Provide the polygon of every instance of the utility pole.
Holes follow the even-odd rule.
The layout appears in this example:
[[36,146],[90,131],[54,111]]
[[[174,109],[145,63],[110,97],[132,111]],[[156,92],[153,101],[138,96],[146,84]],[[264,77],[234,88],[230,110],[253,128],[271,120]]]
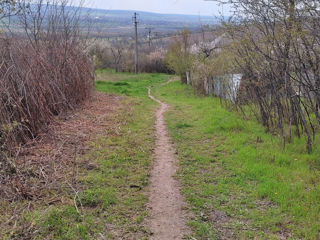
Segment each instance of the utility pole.
[[149,49],[151,46],[151,42],[152,40],[151,35],[153,29],[155,29],[150,27],[145,29],[149,30],[148,31],[148,37]]
[[139,14],[135,13],[134,12],[133,21],[135,28],[135,73],[137,74],[139,70],[138,67],[138,22],[139,24],[138,19],[138,15]]

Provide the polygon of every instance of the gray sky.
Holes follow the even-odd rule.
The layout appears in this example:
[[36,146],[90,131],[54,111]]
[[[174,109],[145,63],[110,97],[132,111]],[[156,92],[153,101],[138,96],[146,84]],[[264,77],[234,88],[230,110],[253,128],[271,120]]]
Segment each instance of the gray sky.
[[213,2],[209,2],[202,0],[86,0],[86,6],[93,8],[100,8],[110,10],[129,10],[146,11],[160,13],[171,13],[182,14],[205,15],[211,16],[214,15],[218,15],[223,10],[225,13],[226,9],[223,9]]

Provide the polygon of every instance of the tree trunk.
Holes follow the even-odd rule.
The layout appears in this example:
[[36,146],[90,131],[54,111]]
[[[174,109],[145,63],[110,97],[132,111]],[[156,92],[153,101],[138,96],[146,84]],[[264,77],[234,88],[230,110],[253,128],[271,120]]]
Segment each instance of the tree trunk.
[[191,85],[190,72],[186,72],[187,84],[187,85]]
[[181,83],[183,84],[187,84],[187,77],[186,73],[182,73],[180,77],[181,79]]
[[209,76],[208,79],[208,92],[209,96],[213,96],[213,81],[211,76]]

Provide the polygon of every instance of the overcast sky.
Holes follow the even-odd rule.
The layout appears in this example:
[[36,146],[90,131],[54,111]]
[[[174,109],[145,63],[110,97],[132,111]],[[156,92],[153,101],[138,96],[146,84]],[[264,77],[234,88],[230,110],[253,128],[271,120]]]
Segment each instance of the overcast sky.
[[93,8],[100,8],[110,10],[132,10],[153,12],[160,13],[184,14],[201,15],[206,15],[210,16],[215,15],[220,15],[220,11],[226,11],[226,9],[222,9],[222,7],[217,4],[213,2],[202,0],[86,0],[86,6]]

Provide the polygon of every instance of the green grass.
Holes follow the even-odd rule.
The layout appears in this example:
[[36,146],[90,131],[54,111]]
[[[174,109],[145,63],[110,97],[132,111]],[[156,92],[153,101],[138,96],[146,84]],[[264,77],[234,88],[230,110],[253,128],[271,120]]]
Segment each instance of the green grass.
[[153,105],[157,105],[151,101],[153,100],[148,99],[147,87],[152,86],[150,87],[156,86],[168,80],[171,76],[164,74],[141,74],[137,75],[132,73],[113,73],[108,70],[100,70],[97,75],[100,76],[97,78],[102,80],[96,81],[96,90],[103,92],[119,94],[137,98],[142,99],[148,103],[153,103]]
[[[40,216],[43,220],[43,226],[42,231],[48,233],[52,239],[62,239],[60,240],[69,239],[77,239],[82,240],[89,239],[89,234],[88,230],[93,224],[89,216],[84,217],[79,214],[73,206],[64,206],[59,208],[52,208],[46,213],[44,217]],[[41,237],[38,238],[41,239]]]
[[[105,134],[90,144],[90,151],[84,157],[96,165],[91,171],[81,170],[79,182],[80,188],[76,195],[63,197],[63,202],[50,206],[38,206],[35,211],[24,211],[16,225],[21,225],[19,232],[11,233],[7,229],[1,239],[26,239],[29,235],[35,239],[63,239],[67,240],[86,239],[100,239],[104,237],[108,239],[147,239],[149,234],[143,223],[147,215],[146,206],[147,200],[146,192],[155,141],[154,134],[154,113],[158,105],[147,97],[147,87],[152,86],[154,95],[171,105],[166,119],[170,134],[176,146],[180,169],[176,175],[182,185],[182,190],[189,207],[194,213],[189,222],[195,239],[217,239],[221,231],[230,231],[235,234],[234,239],[318,239],[320,228],[320,149],[316,144],[314,151],[311,155],[306,154],[304,139],[294,139],[283,151],[281,139],[266,133],[263,127],[253,120],[248,119],[244,120],[239,113],[229,111],[222,107],[218,99],[196,96],[192,89],[177,82],[163,85],[171,76],[160,74],[142,74],[114,73],[106,70],[99,72],[95,86],[98,91],[122,95],[121,108],[112,118]],[[217,225],[214,220],[220,213],[221,222]],[[6,208],[10,203],[1,202],[1,208]],[[0,216],[0,220],[7,221],[6,217]]]
[[[153,137],[153,118],[151,113],[153,110],[153,105],[136,100],[128,99],[126,105],[131,107],[120,113],[116,117],[119,126],[114,126],[113,133],[108,136],[103,136],[92,145],[93,150],[91,154],[90,158],[95,160],[99,167],[83,178],[85,189],[80,195],[82,205],[87,208],[91,208],[92,214],[97,217],[96,222],[97,226],[102,227],[99,231],[103,233],[108,239],[131,238],[135,236],[143,237],[148,234],[146,230],[140,221],[136,221],[137,218],[144,218],[147,214],[144,207],[147,199],[143,192],[148,182],[148,175],[154,141]],[[141,187],[141,189],[131,188],[132,185]],[[145,111],[141,114],[143,108]]]
[[236,239],[278,239],[282,236],[288,239],[315,239],[319,236],[320,226],[320,148],[315,145],[315,151],[310,155],[306,154],[304,139],[295,139],[283,150],[280,138],[267,134],[262,126],[253,120],[244,120],[240,114],[222,108],[218,99],[196,96],[191,88],[181,85],[178,81],[155,89],[156,96],[168,103],[172,106],[166,117],[170,133],[176,145],[180,164],[180,169],[178,175],[183,187],[183,192],[195,215],[190,221],[196,239],[215,239],[221,226],[215,226],[211,215],[217,210],[224,212],[228,220],[224,223],[225,229],[230,228],[236,235]]
[[[111,136],[102,137],[98,142],[94,143],[94,151],[92,151],[92,157],[99,165],[99,169],[90,173],[84,180],[89,188],[82,194],[82,204],[93,207],[99,212],[100,220],[99,225],[103,225],[111,227],[111,229],[104,229],[104,232],[109,232],[108,238],[113,239],[117,239],[121,238],[130,239],[141,239],[148,236],[148,232],[143,225],[143,220],[147,213],[145,207],[147,200],[145,192],[145,188],[148,184],[148,178],[154,145],[154,111],[158,105],[148,98],[147,91],[147,87],[156,85],[164,82],[169,79],[169,75],[153,74],[141,74],[137,75],[124,73],[112,74],[106,70],[105,75],[105,81],[96,81],[96,89],[102,92],[119,94],[127,96],[125,106],[130,106],[115,117],[119,124],[118,130]],[[121,79],[118,81],[111,81],[116,78]]]
[[10,233],[5,231],[7,235],[1,236],[0,230],[0,239],[26,239],[30,235],[32,239],[84,240],[89,239],[148,239],[149,233],[143,223],[147,213],[146,208],[147,198],[146,189],[155,142],[154,113],[158,105],[147,97],[147,87],[154,86],[165,82],[171,77],[163,74],[141,74],[137,75],[124,73],[114,73],[107,71],[98,71],[99,79],[95,84],[96,90],[109,94],[123,95],[119,110],[112,116],[104,134],[93,141],[87,147],[91,150],[84,156],[94,167],[90,171],[80,168],[77,193],[71,196],[63,196],[63,202],[50,206],[39,206],[32,211],[21,215],[18,222],[23,226],[21,232]]
[[[77,199],[78,205],[82,205],[84,212],[83,217],[76,214],[66,216],[63,210],[55,210],[41,219],[44,223],[43,234],[49,234],[52,239],[98,239],[100,233],[108,239],[132,239],[136,238],[141,239],[146,238],[149,234],[142,221],[147,214],[145,207],[147,200],[145,189],[148,183],[148,177],[154,143],[154,120],[153,113],[157,105],[147,97],[147,87],[167,81],[170,76],[158,74],[157,75],[145,74],[138,75],[121,73],[116,74],[109,71],[99,71],[100,81],[96,81],[96,89],[102,92],[128,96],[124,98],[122,110],[114,117],[113,126],[108,130],[109,134],[102,136],[96,141],[91,144],[92,151],[87,157],[99,167],[85,175],[81,180],[84,186]],[[82,219],[93,219],[87,224],[81,224]]]

